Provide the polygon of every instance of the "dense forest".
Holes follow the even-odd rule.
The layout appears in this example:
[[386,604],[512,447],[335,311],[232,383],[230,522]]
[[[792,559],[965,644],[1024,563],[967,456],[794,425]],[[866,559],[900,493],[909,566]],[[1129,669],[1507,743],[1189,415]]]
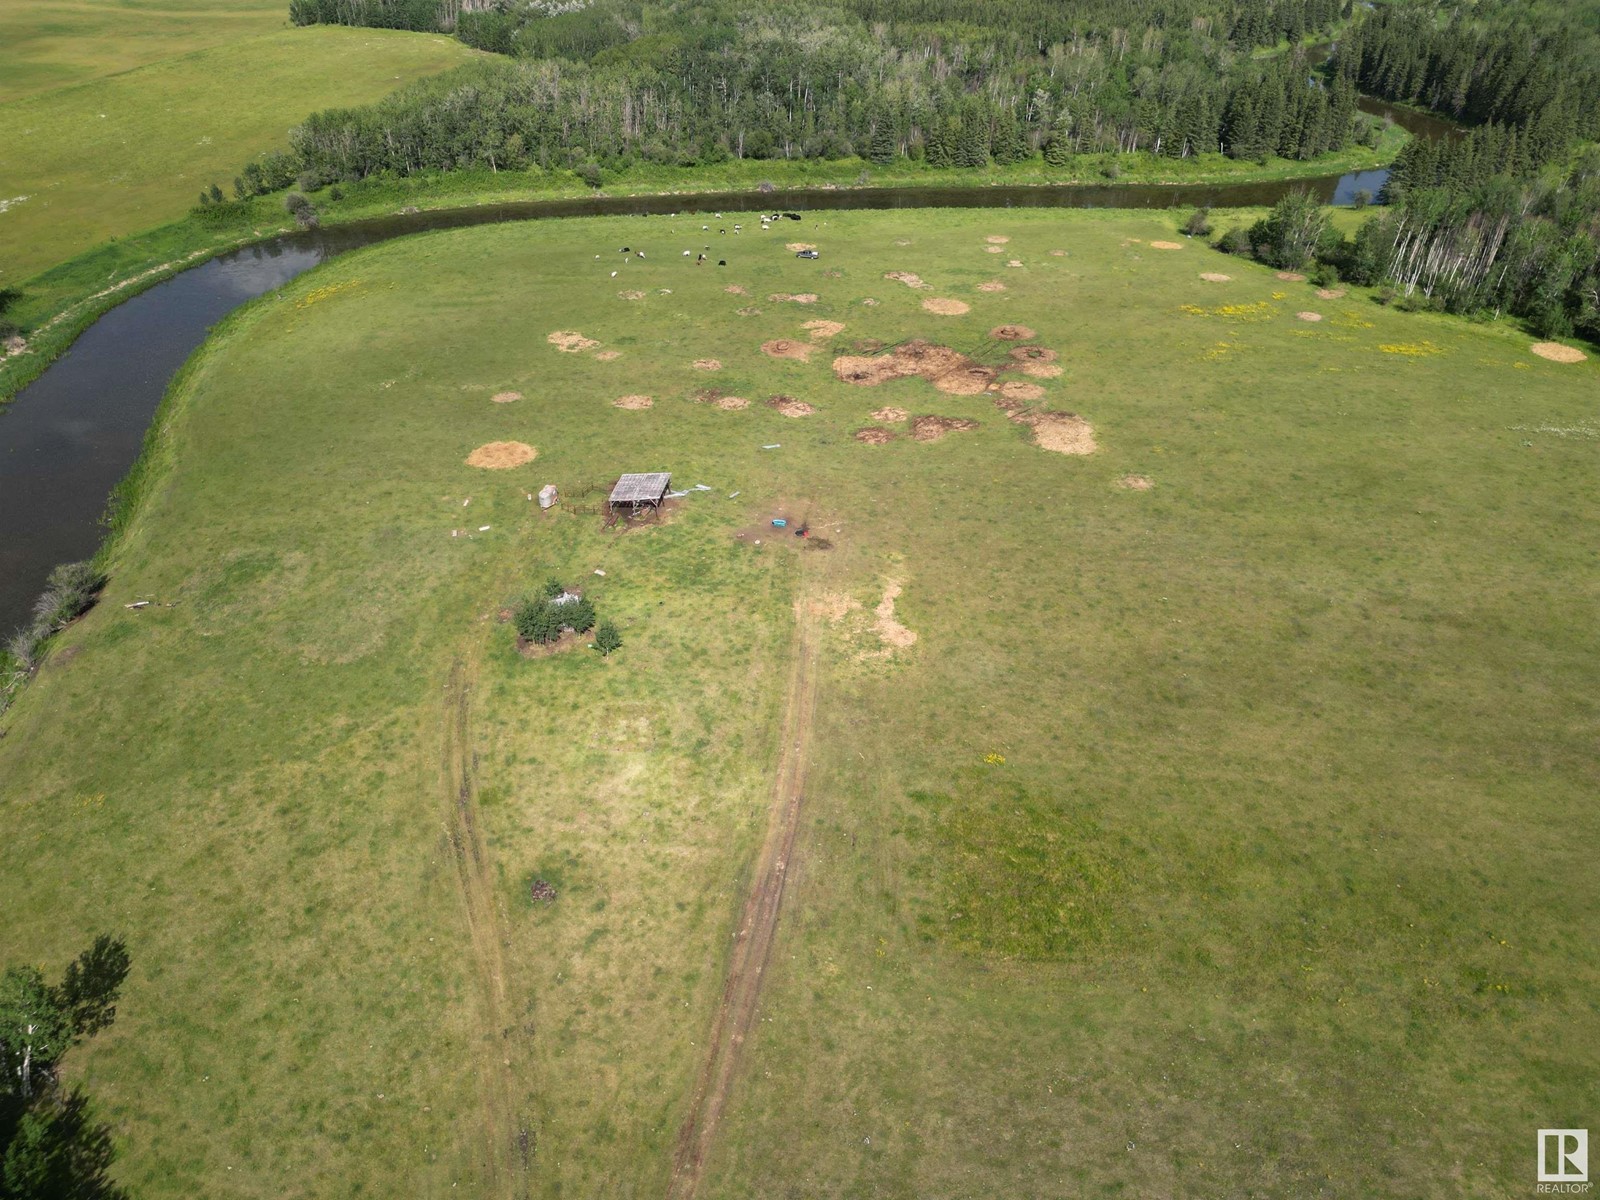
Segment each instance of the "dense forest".
[[1146,152],[1178,158],[1218,151],[1234,157],[1308,159],[1347,144],[1358,129],[1355,86],[1340,76],[1325,85],[1300,53],[1252,58],[1253,47],[1329,31],[1343,16],[1339,0],[1160,0],[1156,4],[1111,0],[1064,6],[1041,0],[845,0],[836,8],[811,0],[778,5],[715,0],[603,0],[466,9],[414,0],[294,0],[294,19],[452,26],[465,41],[508,54],[414,85],[371,107],[318,113],[294,133],[294,150],[311,185],[383,172],[651,163],[693,165],[733,158],[913,158],[948,167],[1016,162],[1040,153],[1058,163],[1080,154]]

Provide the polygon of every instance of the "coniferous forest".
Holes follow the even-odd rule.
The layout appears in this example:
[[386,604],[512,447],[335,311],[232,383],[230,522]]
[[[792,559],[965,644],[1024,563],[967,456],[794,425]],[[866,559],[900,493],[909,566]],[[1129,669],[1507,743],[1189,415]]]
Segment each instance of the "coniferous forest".
[[[1494,0],[1445,6],[1413,0],[1374,5],[1343,0],[809,0],[782,4],[695,0],[290,0],[294,21],[444,30],[493,57],[405,88],[373,106],[318,112],[292,132],[290,151],[249,165],[234,186],[242,197],[299,182],[309,188],[376,175],[475,169],[576,168],[589,176],[642,163],[692,166],[736,159],[910,159],[953,168],[1043,160],[1067,168],[1082,156],[1222,154],[1240,160],[1311,159],[1379,132],[1356,108],[1360,92],[1431,110],[1461,123],[1459,137],[1411,141],[1395,164],[1379,210],[1354,241],[1321,247],[1324,262],[1356,283],[1393,284],[1404,304],[1524,316],[1540,333],[1600,335],[1600,159],[1581,148],[1600,141],[1600,3]],[[1310,42],[1335,43],[1322,65],[1304,50]]]

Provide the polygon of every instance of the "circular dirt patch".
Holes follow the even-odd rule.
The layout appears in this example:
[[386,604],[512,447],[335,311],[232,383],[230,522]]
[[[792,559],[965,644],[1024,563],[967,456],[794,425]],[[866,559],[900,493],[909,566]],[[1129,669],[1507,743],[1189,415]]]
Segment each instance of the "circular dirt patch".
[[729,411],[741,410],[749,407],[750,401],[746,398],[734,396],[721,396],[715,402],[718,408]]
[[740,308],[736,311],[738,315],[745,317],[760,315],[762,310],[754,306],[746,306]]
[[1033,401],[1043,398],[1046,393],[1044,388],[1036,384],[1014,381],[1009,381],[1000,385],[999,393],[1003,398],[1013,401]]
[[989,235],[984,238],[986,242],[993,245],[1004,245],[1010,241],[1010,237],[1006,235]]
[[986,281],[977,285],[977,291],[985,293],[998,293],[1007,290],[1005,285],[999,281]]
[[786,244],[786,249],[792,252],[798,252],[817,249],[816,245],[808,242],[792,242]]
[[818,319],[806,322],[801,327],[808,331],[813,340],[824,340],[832,338],[841,333],[845,327],[843,323],[834,321]]
[[1024,325],[1012,324],[1006,324],[994,328],[990,332],[990,336],[995,339],[1005,341],[1026,341],[1037,336],[1036,331]]
[[939,440],[949,432],[968,431],[978,428],[978,422],[968,419],[927,415],[915,417],[911,425],[911,437],[918,442],[931,442]]
[[805,362],[809,360],[810,346],[804,343],[790,339],[780,339],[769,340],[761,345],[762,352],[770,357]]
[[1022,367],[1023,373],[1033,378],[1046,379],[1059,378],[1063,373],[1063,369],[1060,365],[1031,362]]
[[618,296],[626,300],[635,301],[645,299],[646,292],[635,290],[626,290],[618,293]]
[[1019,361],[1028,362],[1050,363],[1056,361],[1058,357],[1057,352],[1045,347],[1034,345],[1013,347],[1009,352],[1011,358]]
[[975,364],[969,364],[935,376],[932,381],[936,389],[947,394],[972,396],[984,394],[993,383],[996,373],[993,369]]
[[502,404],[516,401],[522,399],[522,394],[515,391],[505,391],[494,394],[491,398],[493,402]]
[[922,309],[936,315],[962,315],[970,312],[970,306],[964,302],[957,300],[945,298],[930,298],[922,302]]
[[881,422],[897,422],[904,421],[909,415],[907,410],[892,406],[887,406],[875,411],[870,414],[873,420]]
[[748,296],[749,292],[743,287],[735,284],[724,286],[724,292],[731,295]]
[[571,353],[575,353],[596,348],[600,345],[599,341],[586,337],[577,331],[556,331],[548,335],[547,341],[561,351]]
[[613,406],[628,410],[643,410],[653,407],[653,399],[648,395],[641,395],[635,394],[622,396],[613,401]]
[[595,353],[594,358],[599,361],[613,361],[621,357],[621,352],[614,350],[605,350]]
[[1167,251],[1174,251],[1183,249],[1182,243],[1157,240],[1149,242],[1150,248]]
[[878,299],[870,298],[864,298],[861,302],[863,306],[872,307],[877,306],[879,303]]
[[719,359],[711,358],[695,359],[693,365],[696,369],[710,371],[717,371],[722,369],[722,364]]
[[1553,362],[1568,364],[1584,361],[1588,356],[1576,348],[1553,342],[1540,342],[1531,345],[1530,349],[1535,355]]
[[819,300],[818,294],[810,293],[792,294],[786,293],[775,293],[768,296],[769,302],[792,302],[805,305],[814,304]]
[[900,271],[886,272],[884,278],[902,283],[909,287],[916,289],[930,288],[917,274]]
[[1319,298],[1330,300],[1342,298],[1346,293],[1346,289],[1340,288],[1319,288],[1316,293]]
[[786,417],[797,418],[813,414],[817,410],[808,403],[786,395],[774,395],[767,401],[767,405]]
[[999,254],[1003,252],[1002,247],[995,245],[984,246],[984,252],[992,254]]
[[1322,314],[1312,311],[1300,311],[1295,314],[1298,320],[1309,322],[1319,322],[1323,319]]
[[895,439],[896,433],[886,428],[875,426],[870,426],[856,430],[852,436],[856,441],[871,445],[884,445]]
[[537,455],[535,448],[524,443],[511,441],[485,443],[475,449],[465,460],[467,465],[478,468],[495,470],[510,469],[533,461]]
[[1209,282],[1226,282],[1231,281],[1231,276],[1222,273],[1210,272],[1200,273],[1200,279]]
[[1151,480],[1146,476],[1134,474],[1128,474],[1117,480],[1117,485],[1122,488],[1130,490],[1143,491],[1150,490],[1153,485]]
[[1067,251],[1063,249],[1054,249],[1049,252],[1051,256],[1058,257],[1063,257],[1067,256]]
[[1298,272],[1286,271],[1278,271],[1275,276],[1278,279],[1287,282],[1305,282],[1306,276]]
[[1007,266],[1011,268],[1021,268],[1025,264],[1020,260],[1009,260]]
[[1015,415],[1010,419],[1032,427],[1035,445],[1053,452],[1071,455],[1089,455],[1097,449],[1091,425],[1076,414],[1054,412]]

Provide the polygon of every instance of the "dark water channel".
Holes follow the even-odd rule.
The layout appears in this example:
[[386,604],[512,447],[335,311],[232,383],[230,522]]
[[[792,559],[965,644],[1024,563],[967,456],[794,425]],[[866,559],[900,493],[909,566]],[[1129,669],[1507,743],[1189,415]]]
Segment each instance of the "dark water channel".
[[[460,210],[404,214],[322,230],[286,235],[200,264],[129,299],[103,316],[0,414],[0,637],[24,622],[49,570],[58,563],[91,557],[103,536],[99,521],[109,493],[135,462],[150,421],[172,376],[224,315],[337,254],[412,233],[511,221],[609,215],[660,215],[681,212],[786,210],[895,209],[938,207],[1099,208],[1232,207],[1270,205],[1293,188],[1306,187],[1329,203],[1350,204],[1360,190],[1376,194],[1388,172],[1378,170],[1294,181],[1209,185],[1079,185],[1048,187],[895,188],[623,198],[601,197],[488,205]],[[1363,99],[1362,110],[1389,117],[1414,132],[1436,135],[1455,127],[1423,114]]]

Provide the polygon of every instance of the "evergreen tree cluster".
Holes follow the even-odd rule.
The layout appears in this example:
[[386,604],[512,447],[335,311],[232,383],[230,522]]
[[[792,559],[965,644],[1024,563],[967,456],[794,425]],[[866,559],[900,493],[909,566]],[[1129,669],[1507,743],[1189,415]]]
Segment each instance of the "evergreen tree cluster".
[[1481,0],[1440,12],[1438,5],[1417,3],[1380,6],[1342,39],[1334,58],[1336,73],[1372,95],[1425,107],[1471,125],[1497,128],[1494,147],[1483,149],[1521,173],[1563,158],[1574,142],[1600,140],[1600,27],[1592,4],[1557,4],[1547,0]]
[[1357,128],[1354,86],[1343,78],[1324,86],[1301,52],[1254,61],[1238,38],[1275,37],[1276,21],[1292,10],[1294,27],[1323,28],[1339,14],[1331,0],[1168,0],[1164,3],[1100,0],[1063,9],[1037,0],[849,0],[842,9],[802,0],[779,7],[722,0],[680,0],[646,6],[639,0],[600,0],[574,11],[488,8],[459,13],[455,25],[462,38],[518,56],[481,62],[414,84],[373,106],[317,113],[292,134],[294,150],[307,183],[461,168],[571,167],[590,160],[610,169],[638,162],[691,165],[735,159],[863,157],[884,164],[903,156],[949,167],[1019,162],[1041,152],[1055,165],[1082,154],[1148,152],[1175,157],[1218,151],[1240,158],[1278,154],[1304,159],[1347,144]]

